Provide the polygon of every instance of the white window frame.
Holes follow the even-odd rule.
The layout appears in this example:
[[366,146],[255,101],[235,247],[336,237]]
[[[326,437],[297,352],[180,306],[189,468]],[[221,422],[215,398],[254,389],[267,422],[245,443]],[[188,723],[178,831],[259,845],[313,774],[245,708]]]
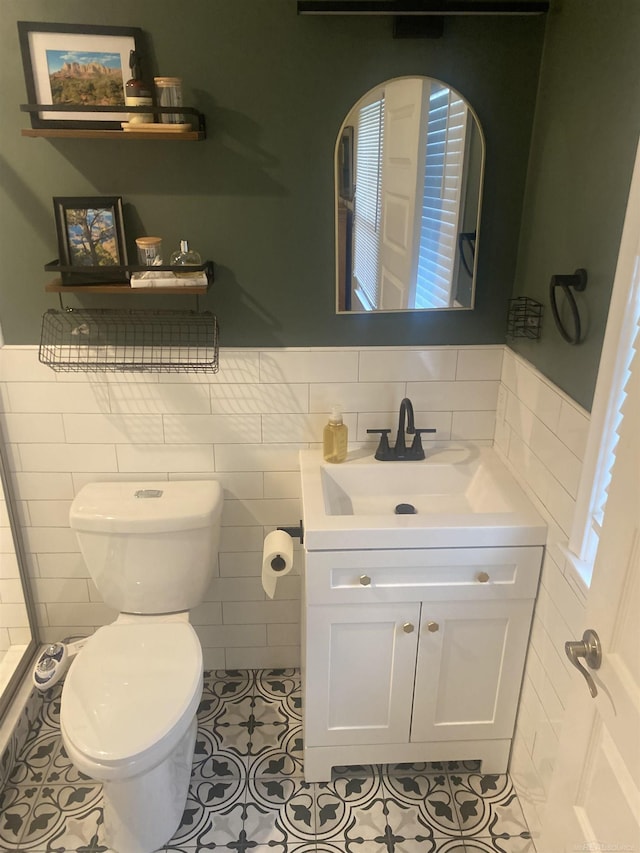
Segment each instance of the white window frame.
[[626,369],[638,327],[638,314],[640,302],[640,148],[639,144],[632,178],[597,379],[587,441],[572,527],[566,555],[569,565],[574,569],[578,585],[585,594],[589,588],[595,559],[594,536],[594,520],[605,500],[612,460],[612,452],[623,396]]

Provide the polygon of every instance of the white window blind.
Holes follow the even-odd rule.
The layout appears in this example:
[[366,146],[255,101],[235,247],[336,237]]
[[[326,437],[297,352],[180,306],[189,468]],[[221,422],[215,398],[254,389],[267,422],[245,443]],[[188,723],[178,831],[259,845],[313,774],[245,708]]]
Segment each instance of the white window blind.
[[451,305],[455,296],[453,284],[456,269],[458,224],[461,210],[468,110],[463,100],[448,88],[434,83],[430,92],[426,152],[425,182],[415,301],[415,308],[445,308]]
[[355,178],[356,186],[354,224],[354,274],[359,297],[364,307],[372,309],[379,306],[380,288],[379,259],[379,236],[381,217],[381,178],[384,120],[384,97],[360,108],[356,139],[356,161]]
[[608,411],[600,447],[600,453],[594,483],[588,528],[584,545],[584,558],[588,563],[593,564],[599,542],[616,454],[616,449],[619,439],[619,430],[624,414],[624,404],[627,397],[627,389],[631,376],[633,362],[637,372],[637,349],[640,342],[638,335],[640,319],[640,259],[638,259],[627,319],[619,342],[618,355],[614,378],[611,388],[611,404]]

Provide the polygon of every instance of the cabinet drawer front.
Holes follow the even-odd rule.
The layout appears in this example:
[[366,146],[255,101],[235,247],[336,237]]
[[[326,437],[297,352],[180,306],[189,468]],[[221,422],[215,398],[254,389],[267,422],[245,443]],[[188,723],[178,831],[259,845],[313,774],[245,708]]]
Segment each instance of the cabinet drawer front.
[[514,598],[535,598],[543,550],[539,547],[498,548],[309,552],[306,556],[306,583],[308,604],[422,600],[441,601],[446,600],[475,601]]

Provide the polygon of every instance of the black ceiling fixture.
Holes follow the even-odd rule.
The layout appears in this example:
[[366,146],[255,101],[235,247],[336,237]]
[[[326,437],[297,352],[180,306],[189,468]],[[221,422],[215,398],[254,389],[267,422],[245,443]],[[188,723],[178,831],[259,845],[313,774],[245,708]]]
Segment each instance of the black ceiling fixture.
[[421,16],[479,15],[537,15],[547,13],[550,3],[546,0],[298,0],[297,5],[298,15],[364,15]]

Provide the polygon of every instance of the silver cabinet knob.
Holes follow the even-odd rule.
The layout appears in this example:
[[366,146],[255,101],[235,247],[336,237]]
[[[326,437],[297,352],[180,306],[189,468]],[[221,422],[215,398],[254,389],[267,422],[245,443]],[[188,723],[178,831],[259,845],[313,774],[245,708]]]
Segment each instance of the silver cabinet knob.
[[439,625],[437,622],[433,621],[429,621],[426,625],[427,629],[429,632],[434,633],[438,631],[439,629]]
[[479,571],[476,576],[476,580],[481,583],[485,583],[489,582],[490,578],[490,577],[488,573],[484,571]]
[[404,632],[408,634],[413,632],[415,629],[413,624],[409,622],[405,622],[402,627]]
[[371,580],[370,576],[364,574],[360,576],[359,581],[362,586],[368,586],[371,584]]

